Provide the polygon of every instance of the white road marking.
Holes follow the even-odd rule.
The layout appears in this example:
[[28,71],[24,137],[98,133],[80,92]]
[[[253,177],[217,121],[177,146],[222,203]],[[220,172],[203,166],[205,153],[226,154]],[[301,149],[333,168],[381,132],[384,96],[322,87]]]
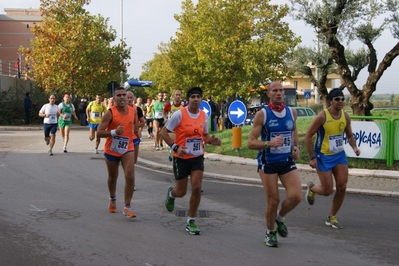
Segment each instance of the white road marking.
[[29,205],[34,209],[28,209],[30,210],[37,211],[40,212],[48,210],[46,209],[42,209],[42,210],[38,208],[33,205]]

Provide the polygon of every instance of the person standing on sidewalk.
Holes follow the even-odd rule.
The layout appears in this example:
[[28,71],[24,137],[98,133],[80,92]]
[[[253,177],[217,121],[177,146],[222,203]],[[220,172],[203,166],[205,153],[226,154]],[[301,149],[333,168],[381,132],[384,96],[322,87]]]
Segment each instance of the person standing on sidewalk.
[[[165,202],[166,209],[170,212],[174,211],[175,198],[184,197],[187,191],[188,181],[189,174],[191,178],[191,193],[187,221],[185,230],[192,235],[201,235],[200,229],[196,226],[194,218],[197,212],[201,198],[201,190],[204,167],[204,142],[213,145],[221,145],[221,140],[214,136],[209,136],[206,115],[203,111],[199,109],[202,99],[202,89],[198,87],[194,87],[188,90],[187,95],[188,106],[176,111],[166,124],[160,133],[164,140],[173,149],[173,169],[176,182],[175,186],[169,186],[167,190],[167,194]],[[176,135],[174,142],[169,134],[173,130]]]
[[[262,182],[267,202],[265,213],[266,224],[267,228],[264,241],[267,246],[272,247],[278,247],[276,231],[282,237],[287,237],[288,231],[285,222],[285,216],[299,204],[302,198],[302,191],[301,184],[297,168],[294,160],[299,159],[300,152],[298,146],[299,141],[298,134],[296,127],[296,111],[284,104],[284,90],[281,83],[274,81],[268,87],[267,94],[270,99],[269,104],[255,114],[253,125],[248,138],[248,148],[258,150],[258,172]],[[280,210],[278,210],[280,199],[278,185],[279,178],[285,189],[286,194],[286,198],[281,205]],[[275,230],[275,224],[278,226]],[[257,139],[261,136],[260,140]]]
[[[344,228],[337,220],[336,215],[343,203],[345,197],[348,178],[348,164],[344,148],[344,142],[343,133],[345,132],[347,139],[355,154],[359,157],[360,151],[356,145],[351,126],[351,120],[349,116],[343,109],[345,99],[342,90],[338,88],[335,88],[329,92],[328,97],[331,103],[330,107],[320,112],[314,119],[310,127],[305,136],[305,141],[307,149],[311,158],[309,164],[312,168],[316,168],[321,184],[317,185],[310,181],[307,185],[306,200],[310,205],[314,204],[316,194],[327,196],[333,193],[333,174],[335,179],[336,189],[329,215],[326,220],[325,225],[338,229]],[[317,138],[313,147],[312,137],[317,133]]]
[[110,108],[105,114],[98,128],[97,136],[101,138],[107,138],[104,147],[104,155],[108,173],[108,187],[110,195],[108,209],[110,213],[115,213],[117,208],[116,203],[116,189],[118,174],[118,170],[120,162],[122,166],[125,178],[124,197],[124,203],[123,214],[129,218],[135,218],[136,214],[131,209],[131,201],[133,197],[135,177],[134,168],[134,150],[133,139],[137,137],[134,134],[136,115],[135,110],[128,105],[125,88],[121,87],[116,88],[114,93],[115,105]]
[[30,125],[30,119],[32,108],[32,102],[30,98],[30,92],[26,92],[26,95],[24,99],[24,103],[25,117],[25,123],[26,125]]
[[[89,137],[90,141],[94,140],[97,130],[98,126],[99,126],[104,114],[107,110],[107,106],[102,102],[101,103],[101,98],[102,98],[101,94],[96,94],[96,98],[95,101],[91,101],[88,105],[86,109],[86,112],[87,120],[89,123]],[[100,139],[97,134],[94,153],[98,155],[98,149],[101,139]]]
[[80,126],[85,126],[89,125],[87,123],[86,111],[87,105],[87,100],[86,98],[82,98],[78,108],[79,109],[80,119]]
[[63,152],[67,154],[67,145],[69,141],[69,136],[70,130],[72,123],[72,115],[77,121],[78,119],[77,115],[76,117],[75,109],[74,105],[70,102],[70,95],[68,94],[64,94],[63,101],[58,105],[59,113],[60,111],[60,116],[58,120],[58,125],[60,129],[61,136],[63,139]]
[[52,150],[55,144],[56,133],[58,126],[58,117],[60,114],[59,110],[57,105],[55,105],[55,95],[50,95],[49,99],[49,103],[43,105],[39,112],[39,116],[44,118],[43,124],[44,135],[44,139],[46,143],[46,145],[50,145],[50,148],[48,152],[48,153],[51,157],[53,154]]

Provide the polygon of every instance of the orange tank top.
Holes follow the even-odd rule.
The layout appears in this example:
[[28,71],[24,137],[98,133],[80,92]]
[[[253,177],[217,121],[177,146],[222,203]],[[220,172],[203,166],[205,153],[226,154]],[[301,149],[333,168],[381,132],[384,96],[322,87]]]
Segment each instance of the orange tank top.
[[113,106],[109,109],[112,113],[112,122],[108,125],[107,130],[112,130],[117,128],[120,123],[124,126],[124,133],[120,135],[112,137],[112,136],[106,138],[106,141],[104,147],[104,152],[108,154],[113,156],[120,157],[126,153],[134,150],[134,146],[132,140],[136,137],[133,131],[134,131],[135,115],[136,117],[135,111],[132,107],[128,106],[128,113],[124,115],[120,114],[116,107],[117,106]]
[[[204,154],[204,146],[202,138],[206,124],[206,118],[205,114],[201,109],[198,118],[191,118],[188,113],[187,108],[181,108],[182,115],[181,120],[178,126],[174,130],[176,136],[175,143],[180,146],[184,146],[187,148],[187,152],[182,159],[186,159],[198,157]],[[174,156],[178,157],[178,155],[174,152]]]

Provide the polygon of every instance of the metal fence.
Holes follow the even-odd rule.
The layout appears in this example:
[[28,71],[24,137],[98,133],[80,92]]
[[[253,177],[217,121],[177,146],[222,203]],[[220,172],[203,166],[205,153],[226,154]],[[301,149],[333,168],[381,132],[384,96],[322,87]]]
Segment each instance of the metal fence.
[[12,77],[25,78],[29,70],[30,70],[29,66],[19,63],[19,61],[12,61],[1,59],[0,60],[0,75],[8,76]]

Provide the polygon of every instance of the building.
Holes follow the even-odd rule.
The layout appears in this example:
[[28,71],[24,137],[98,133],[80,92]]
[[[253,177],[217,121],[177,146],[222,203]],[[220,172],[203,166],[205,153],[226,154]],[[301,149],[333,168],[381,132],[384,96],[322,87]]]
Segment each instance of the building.
[[[287,105],[292,106],[297,106],[297,100],[307,100],[310,103],[319,103],[320,97],[317,91],[317,87],[315,87],[307,76],[297,73],[297,74],[287,79],[282,83],[284,87],[285,91],[285,101]],[[261,86],[256,93],[254,88],[248,89],[253,92],[250,100],[247,106],[249,108],[258,107],[268,102],[268,98],[266,94],[267,87]],[[328,91],[335,87],[339,87],[340,76],[337,74],[328,74],[327,77],[326,86]],[[310,66],[312,70],[314,76],[317,76],[316,72],[316,68],[314,66]],[[306,99],[305,94],[310,95],[310,99]]]
[[42,19],[40,15],[39,9],[8,8],[4,8],[5,14],[0,14],[0,75],[13,76],[17,76],[24,72],[28,66],[24,65],[24,60],[21,56],[18,50],[21,46],[26,47],[30,47],[30,40],[35,37],[30,30],[34,25],[36,23],[40,23]]

